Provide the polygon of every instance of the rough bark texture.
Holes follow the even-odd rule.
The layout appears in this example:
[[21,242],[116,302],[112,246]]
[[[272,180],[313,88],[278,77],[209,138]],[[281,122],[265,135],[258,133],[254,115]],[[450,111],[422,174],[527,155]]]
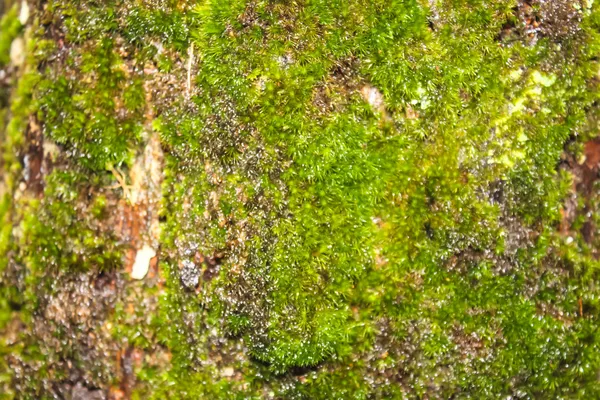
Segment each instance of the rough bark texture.
[[0,333],[0,399],[189,399],[578,398],[600,398],[599,185],[600,5],[593,1],[495,0],[446,1],[436,0],[215,0],[63,1],[1,0],[0,5]]

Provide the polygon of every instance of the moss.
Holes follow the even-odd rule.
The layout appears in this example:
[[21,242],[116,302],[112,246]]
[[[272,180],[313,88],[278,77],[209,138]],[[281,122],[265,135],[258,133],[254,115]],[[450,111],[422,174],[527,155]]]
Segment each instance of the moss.
[[[150,352],[164,346],[172,355],[169,364],[141,365],[132,397],[239,398],[570,397],[597,397],[598,350],[594,248],[577,230],[588,220],[575,221],[570,242],[556,228],[565,221],[561,211],[572,189],[572,175],[557,168],[569,140],[580,144],[597,133],[598,5],[571,9],[568,33],[556,29],[550,16],[534,38],[521,35],[514,1],[425,2],[421,1],[235,1],[206,1],[193,7],[184,2],[135,3],[49,3],[47,23],[62,29],[57,48],[40,41],[41,74],[30,82],[26,114],[36,114],[43,123],[45,136],[61,146],[64,162],[46,176],[43,198],[21,203],[23,237],[17,248],[32,277],[28,287],[48,285],[53,276],[80,276],[88,271],[119,270],[124,252],[105,225],[111,214],[110,169],[129,167],[150,131],[158,132],[165,153],[161,261],[167,287],[139,290],[160,300],[159,310],[139,327],[142,311],[130,313],[124,303],[115,305],[113,339]],[[14,121],[14,137],[24,129],[24,118]],[[197,288],[184,278],[189,272],[198,275]]]
[[4,66],[10,62],[10,49],[13,41],[19,34],[23,28],[18,18],[18,9],[16,4],[4,14],[0,20],[0,66]]
[[[143,89],[138,79],[128,76],[113,49],[114,45],[113,40],[105,39],[92,49],[66,61],[75,68],[75,74],[64,76],[55,76],[40,82],[38,88],[40,99],[39,107],[49,138],[71,150],[80,158],[81,164],[95,170],[103,170],[108,165],[117,165],[129,161],[133,145],[139,140],[140,129],[139,116],[143,109]],[[121,106],[116,102],[121,100],[126,114],[122,116],[117,115]]]
[[[0,385],[3,398],[14,398],[18,392],[17,388],[13,385],[15,373],[10,360],[21,355],[24,347],[19,338],[22,321],[26,320],[28,316],[21,309],[23,298],[23,286],[16,283],[14,263],[12,257],[18,246],[15,239],[15,225],[22,216],[20,207],[22,203],[15,197],[23,167],[19,161],[19,154],[23,148],[28,117],[33,110],[31,106],[32,91],[38,76],[30,66],[35,61],[30,57],[25,58],[25,65],[17,71],[11,66],[7,66],[10,60],[9,52],[13,39],[22,32],[23,28],[17,18],[17,10],[16,5],[1,17],[0,26],[0,66],[5,66],[3,78],[15,84],[2,88],[2,101],[0,112],[0,173],[2,181],[0,186],[0,298],[0,351],[2,358],[0,365]],[[5,109],[5,99],[9,104]],[[32,43],[28,41],[27,46],[31,47]]]
[[[10,96],[10,108],[6,114],[6,118],[2,122],[0,137],[1,141],[2,157],[1,163],[2,179],[1,185],[3,193],[0,209],[0,217],[2,224],[0,231],[0,273],[5,275],[11,260],[10,254],[15,251],[17,246],[14,236],[14,229],[25,213],[20,207],[22,203],[14,198],[17,191],[23,169],[19,155],[24,151],[25,133],[29,117],[34,111],[34,107],[32,103],[33,90],[39,79],[38,73],[29,66],[35,62],[33,57],[29,56],[26,60],[26,64]],[[16,304],[21,304],[21,295],[17,287],[3,275],[1,289],[6,301]],[[36,44],[29,42],[28,45],[31,49]]]
[[[94,266],[99,269],[110,269],[120,264],[121,257],[115,238],[103,237],[100,226],[95,221],[95,208],[89,211],[82,207],[81,196],[87,197],[91,194],[85,192],[90,190],[90,182],[81,174],[56,170],[46,178],[46,185],[43,204],[32,204],[34,209],[24,221],[23,232],[28,244],[22,244],[21,248],[35,248],[39,251],[30,253],[31,261],[30,269],[34,272],[47,272],[51,268],[84,268]],[[92,206],[103,201],[101,196],[91,196],[96,199],[91,202]]]
[[[230,330],[244,337],[253,357],[268,363],[275,372],[319,364],[328,359],[355,360],[354,347],[371,353],[380,334],[376,325],[382,318],[392,320],[388,335],[400,345],[410,340],[424,363],[404,366],[415,376],[408,387],[423,396],[432,376],[439,380],[435,385],[443,394],[461,390],[492,396],[511,390],[502,383],[509,377],[522,377],[518,386],[533,391],[545,389],[543,379],[527,380],[527,370],[551,377],[562,358],[535,339],[524,345],[500,345],[499,332],[506,332],[508,343],[544,331],[560,343],[568,341],[552,317],[537,324],[536,305],[517,289],[526,271],[538,264],[524,237],[507,220],[513,219],[523,232],[543,224],[555,225],[564,189],[553,168],[571,131],[584,127],[587,116],[578,112],[594,102],[594,95],[580,90],[588,84],[586,61],[570,64],[580,47],[564,43],[566,60],[552,67],[547,64],[557,45],[547,38],[532,47],[524,45],[498,46],[498,33],[512,11],[504,2],[437,7],[441,25],[428,29],[428,10],[415,2],[386,7],[382,4],[312,4],[212,3],[199,9],[200,24],[197,45],[200,50],[198,114],[185,116],[178,113],[162,120],[161,131],[177,169],[168,198],[173,208],[169,229],[180,258],[188,248],[207,254],[226,252],[219,277],[203,293],[200,301],[223,302],[217,309]],[[342,110],[330,114],[316,108],[312,98],[318,84],[326,85],[347,57],[359,58],[355,79],[359,85],[371,84],[381,92],[392,124],[382,124],[380,115],[365,104],[357,89],[348,91]],[[454,326],[462,332],[476,332],[490,326],[485,334],[500,371],[480,380],[467,372],[484,368],[457,362],[456,337],[450,334]],[[469,253],[482,254],[491,247],[498,256],[476,256],[469,273],[486,272],[475,279],[447,269],[450,261]],[[505,198],[501,203],[482,196],[495,182],[503,182]],[[561,79],[566,65],[574,69],[574,80]],[[416,292],[408,276],[415,274],[423,281]],[[486,316],[475,319],[467,317],[473,306]],[[453,365],[452,371],[438,372],[440,361]],[[244,244],[233,243],[242,230],[248,237]],[[302,38],[291,48],[290,30]],[[426,333],[409,335],[415,324]],[[459,292],[476,296],[459,301]],[[564,355],[580,351],[567,345]],[[497,272],[509,265],[506,279]],[[519,250],[505,242],[518,241]],[[534,251],[543,255],[546,244]],[[221,286],[229,295],[218,295]]]

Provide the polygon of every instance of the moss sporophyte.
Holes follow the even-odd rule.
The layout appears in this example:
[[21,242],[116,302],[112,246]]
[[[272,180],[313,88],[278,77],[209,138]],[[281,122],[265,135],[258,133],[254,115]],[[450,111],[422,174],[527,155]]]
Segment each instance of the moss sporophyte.
[[0,122],[1,129],[0,240],[0,385],[7,398],[309,398],[600,398],[600,361],[597,210],[600,149],[598,138],[600,6],[592,1],[297,0],[125,1],[50,1],[43,3],[7,2],[0,25]]

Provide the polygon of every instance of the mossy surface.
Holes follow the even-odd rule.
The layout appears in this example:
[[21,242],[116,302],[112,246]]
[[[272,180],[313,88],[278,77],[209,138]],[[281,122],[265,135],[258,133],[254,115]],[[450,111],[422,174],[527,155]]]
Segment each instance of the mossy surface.
[[7,10],[2,16],[0,20],[0,66],[4,66],[10,62],[10,51],[13,39],[16,38],[22,29],[22,25],[18,18],[18,9],[16,5]]
[[[0,323],[4,337],[21,325],[21,344],[13,350],[0,343],[0,352],[12,355],[0,376],[16,398],[47,398],[84,393],[112,398],[514,398],[597,398],[599,394],[597,179],[600,146],[597,142],[600,8],[595,2],[437,1],[217,1],[49,2],[32,13],[26,66],[15,77],[3,137],[5,194],[0,205],[3,294]],[[141,243],[152,243],[159,250],[157,270],[138,283],[126,274]],[[69,306],[68,298],[79,299],[86,306]],[[152,184],[163,194],[158,205]]]

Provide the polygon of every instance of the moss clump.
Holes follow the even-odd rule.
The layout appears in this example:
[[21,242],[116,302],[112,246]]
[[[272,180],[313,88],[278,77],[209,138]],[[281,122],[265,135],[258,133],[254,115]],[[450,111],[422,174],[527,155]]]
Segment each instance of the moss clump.
[[139,139],[140,127],[138,123],[144,104],[144,94],[140,78],[130,76],[115,53],[113,40],[107,38],[102,40],[90,50],[67,59],[67,75],[63,69],[57,74],[48,71],[46,79],[40,82],[38,89],[40,102],[39,107],[48,137],[57,143],[63,145],[79,158],[81,165],[97,170],[103,170],[109,165],[118,165],[129,160],[132,148]]
[[[91,193],[94,184],[98,185],[98,178],[91,181],[84,174],[55,170],[51,175],[47,176],[43,202],[32,201],[32,210],[26,216],[23,222],[23,239],[22,248],[34,248],[39,250],[25,255],[32,273],[47,273],[54,269],[67,269],[92,268],[103,270],[110,270],[121,264],[121,257],[117,238],[106,235],[100,222],[106,218],[101,203],[105,201],[104,196]],[[89,210],[87,206],[87,199],[91,198]]]
[[18,18],[18,9],[16,5],[8,10],[0,19],[0,67],[2,67],[9,63],[10,59],[10,49],[13,41],[21,31],[23,27]]

